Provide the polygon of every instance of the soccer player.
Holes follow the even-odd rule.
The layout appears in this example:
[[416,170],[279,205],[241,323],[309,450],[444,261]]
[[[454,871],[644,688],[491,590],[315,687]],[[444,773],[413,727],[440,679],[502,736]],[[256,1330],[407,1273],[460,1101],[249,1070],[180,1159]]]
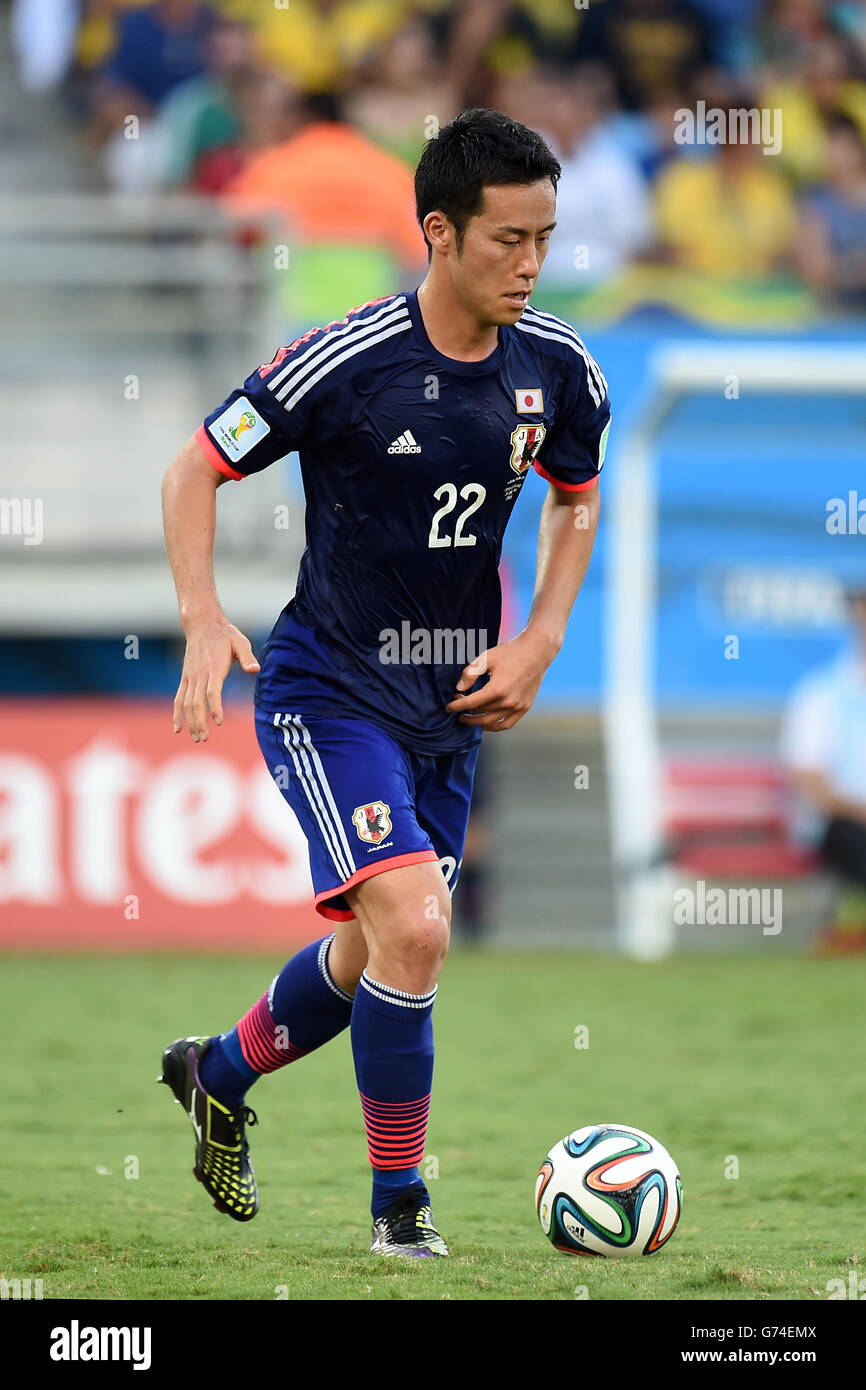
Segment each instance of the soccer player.
[[[164,1051],[162,1077],[190,1115],[196,1135],[196,1174],[220,1210],[243,1222],[255,1216],[259,1201],[244,1128],[256,1120],[244,1097],[259,1076],[295,1062],[349,1027],[372,1172],[373,1253],[413,1256],[447,1256],[419,1170],[424,1151],[433,1072],[432,1010],[449,937],[450,894],[458,879],[481,732],[510,730],[528,710],[562,642],[567,620],[590,559],[610,412],[604,376],[572,327],[529,304],[554,224],[559,164],[539,135],[495,110],[464,111],[427,143],[415,175],[417,214],[428,249],[429,271],[419,288],[366,304],[284,346],[211,413],[168,470],[163,488],[166,538],[187,645],[173,719],[198,744],[223,720],[221,688],[233,661],[256,677],[255,718],[261,752],[308,838],[316,908],[332,931],[294,956],[235,1027],[217,1037],[180,1039]],[[212,574],[216,487],[258,472],[298,449],[306,501],[306,545],[294,597],[280,615],[257,663],[249,642],[222,612]],[[518,636],[497,646],[501,594],[497,569],[505,527],[530,466],[550,484],[541,514],[535,594],[527,624]]]

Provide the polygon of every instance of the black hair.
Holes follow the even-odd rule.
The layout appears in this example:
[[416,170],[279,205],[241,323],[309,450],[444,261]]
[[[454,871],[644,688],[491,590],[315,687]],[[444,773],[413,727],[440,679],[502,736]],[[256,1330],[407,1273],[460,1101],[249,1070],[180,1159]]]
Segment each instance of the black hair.
[[[458,252],[461,248],[467,222],[482,211],[483,187],[511,184],[527,185],[549,177],[555,192],[561,172],[561,165],[539,134],[501,112],[490,108],[473,108],[462,112],[427,142],[415,172],[416,213],[420,226],[431,211],[440,210],[455,226]],[[433,250],[428,241],[428,258]]]

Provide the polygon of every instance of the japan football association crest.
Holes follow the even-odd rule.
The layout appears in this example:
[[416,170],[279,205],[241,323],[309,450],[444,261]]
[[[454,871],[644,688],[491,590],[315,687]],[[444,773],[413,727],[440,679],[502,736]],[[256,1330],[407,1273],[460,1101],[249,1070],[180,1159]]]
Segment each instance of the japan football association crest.
[[510,438],[511,447],[510,465],[515,472],[522,475],[534,461],[546,434],[546,427],[542,424],[525,424],[517,427],[512,431]]
[[356,808],[352,818],[360,839],[376,846],[387,837],[393,827],[390,816],[390,807],[382,801],[376,801]]

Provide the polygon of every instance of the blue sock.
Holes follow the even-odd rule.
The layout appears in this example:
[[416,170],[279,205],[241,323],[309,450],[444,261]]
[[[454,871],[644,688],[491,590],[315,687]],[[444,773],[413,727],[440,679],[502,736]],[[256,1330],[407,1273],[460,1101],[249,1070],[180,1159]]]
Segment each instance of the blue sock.
[[419,1184],[425,1196],[430,1198],[417,1166],[410,1168],[391,1170],[373,1169],[373,1184],[371,1206],[371,1211],[374,1219],[378,1219],[394,1202],[398,1196],[410,1186]]
[[268,992],[262,996],[233,1029],[214,1039],[200,1067],[200,1079],[206,1090],[229,1109],[235,1110],[242,1104],[247,1090],[261,1075],[279,1069],[315,1050],[348,1027],[352,1011],[352,996],[335,984],[328,969],[328,955],[333,934],[304,948],[293,957],[274,980]]
[[372,979],[365,970],[356,994],[351,1020],[353,1056],[367,1134],[369,1157],[373,1172],[372,1214],[375,1220],[391,1206],[399,1192],[415,1183],[421,1184],[424,1196],[428,1194],[418,1171],[425,1145],[434,1062],[432,1008],[437,988],[421,996],[396,990]]

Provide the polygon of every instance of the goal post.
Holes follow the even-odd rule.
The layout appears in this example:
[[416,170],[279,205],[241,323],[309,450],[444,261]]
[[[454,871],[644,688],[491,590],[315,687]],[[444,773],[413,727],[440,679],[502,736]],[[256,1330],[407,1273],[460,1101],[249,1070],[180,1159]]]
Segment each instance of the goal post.
[[616,944],[621,951],[636,958],[653,959],[666,955],[673,947],[672,874],[663,861],[662,766],[655,674],[659,523],[657,461],[660,436],[676,405],[690,394],[723,390],[735,378],[738,391],[825,395],[866,394],[866,346],[828,343],[669,341],[649,353],[645,398],[618,449],[609,505],[609,556],[605,604],[605,674],[604,725],[614,886]]

